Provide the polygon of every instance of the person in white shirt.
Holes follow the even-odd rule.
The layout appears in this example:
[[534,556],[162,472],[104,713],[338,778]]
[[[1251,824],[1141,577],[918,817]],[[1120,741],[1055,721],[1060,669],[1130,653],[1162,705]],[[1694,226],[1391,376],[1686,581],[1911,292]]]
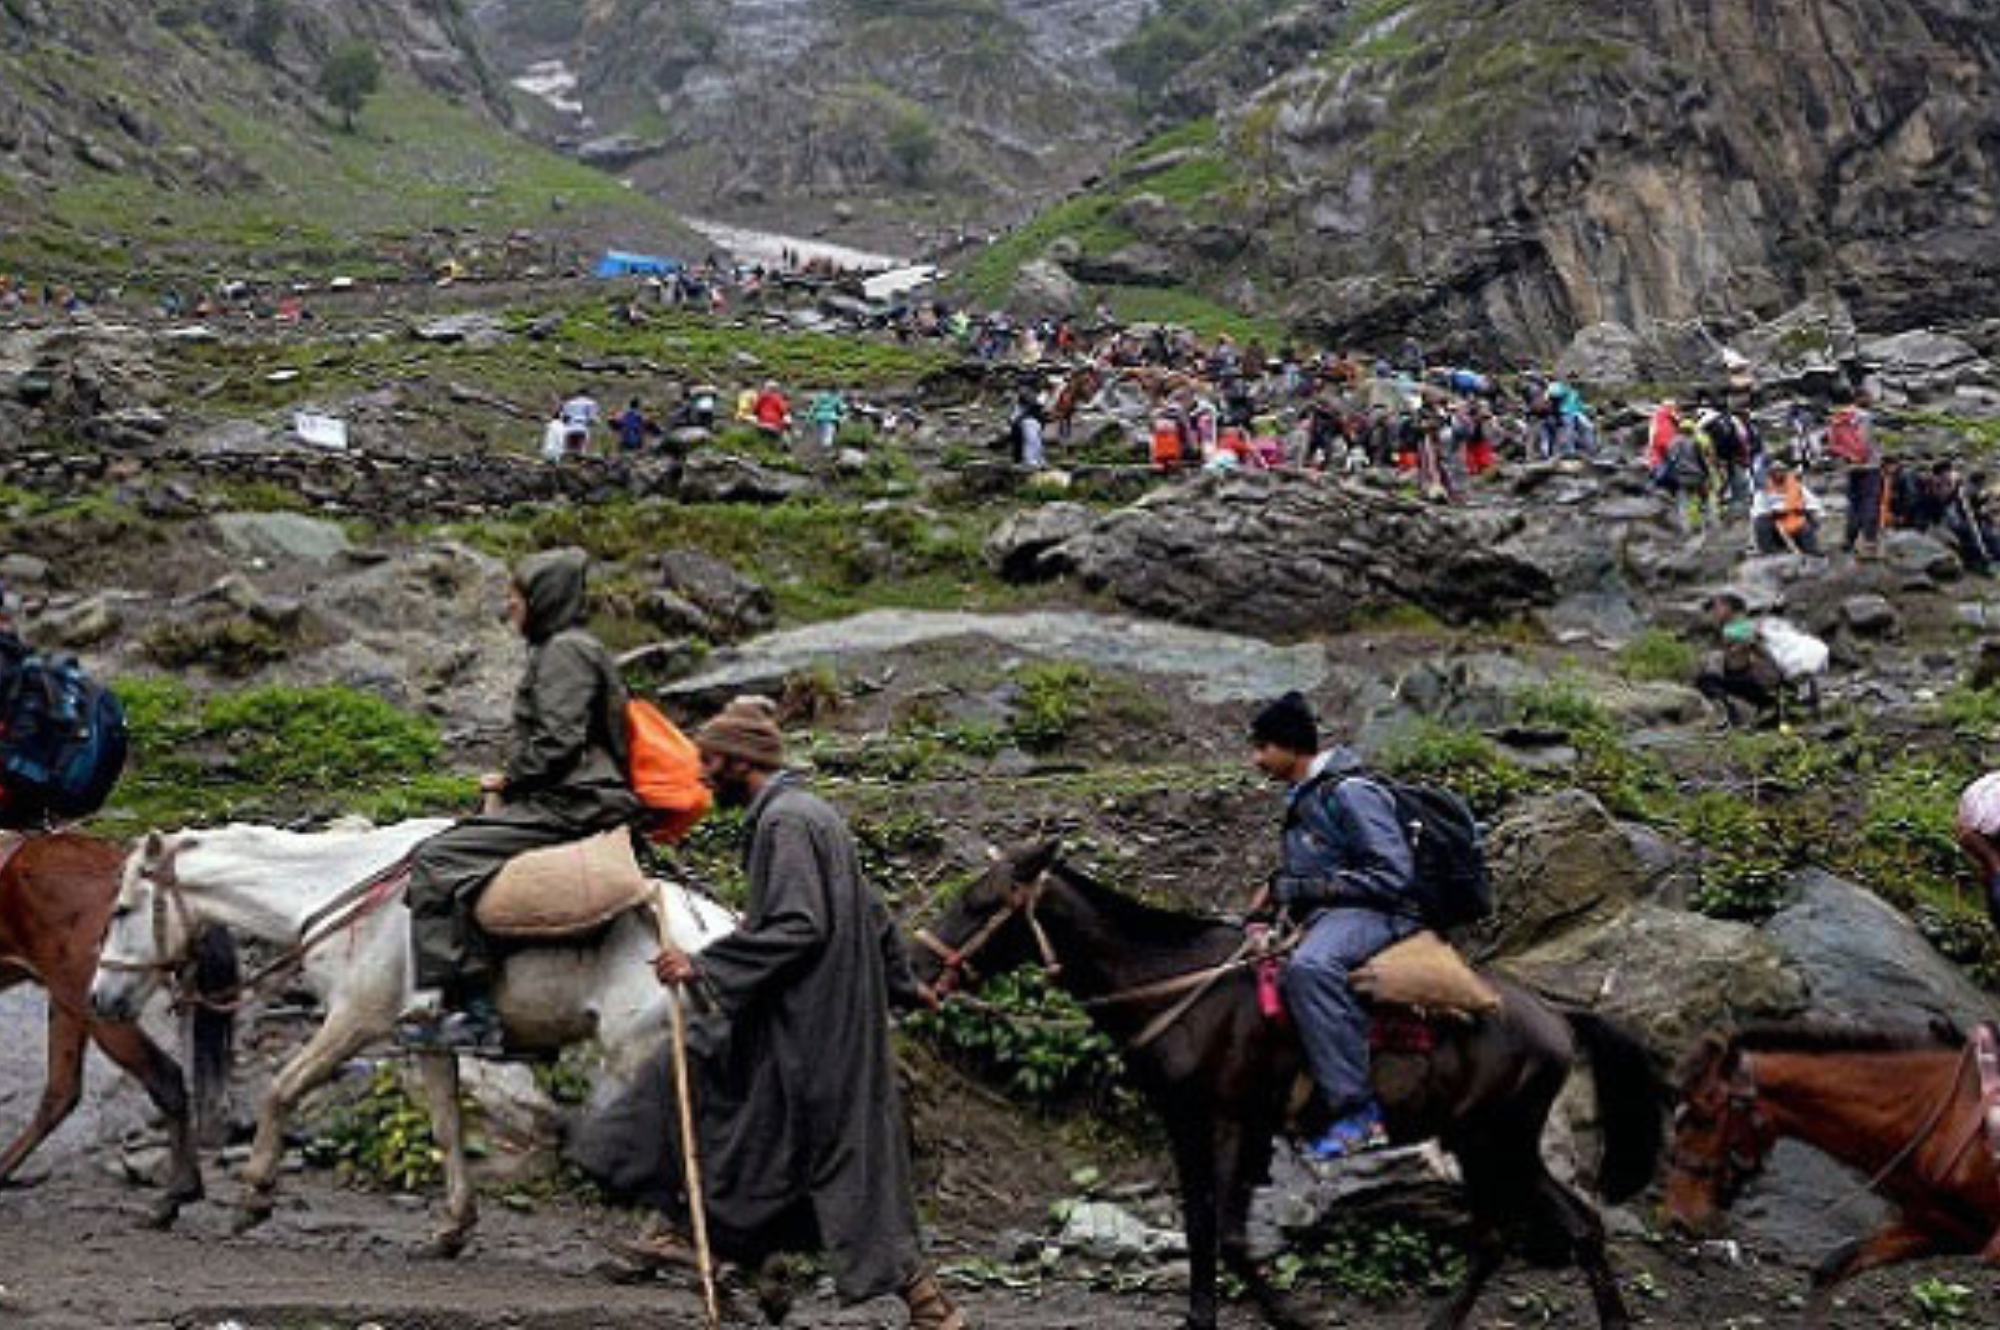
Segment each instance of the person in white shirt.
[[579,454],[589,452],[592,434],[601,418],[601,410],[598,403],[586,391],[580,390],[561,405],[561,416],[567,427],[566,445],[570,453]]

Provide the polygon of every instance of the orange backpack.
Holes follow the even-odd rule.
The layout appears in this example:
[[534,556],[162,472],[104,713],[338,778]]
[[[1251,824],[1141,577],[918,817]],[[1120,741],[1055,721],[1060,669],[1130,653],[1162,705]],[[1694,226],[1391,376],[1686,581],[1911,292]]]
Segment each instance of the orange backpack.
[[713,795],[703,781],[698,747],[654,704],[635,698],[627,703],[628,781],[634,793],[650,815],[645,834],[656,843],[676,843],[684,839],[713,807]]

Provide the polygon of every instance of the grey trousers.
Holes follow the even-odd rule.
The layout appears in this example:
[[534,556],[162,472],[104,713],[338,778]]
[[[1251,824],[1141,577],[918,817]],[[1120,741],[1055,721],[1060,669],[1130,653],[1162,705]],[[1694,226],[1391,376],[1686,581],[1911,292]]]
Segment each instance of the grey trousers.
[[1349,986],[1350,973],[1387,947],[1418,930],[1420,925],[1412,920],[1362,908],[1342,907],[1323,910],[1308,920],[1306,934],[1285,969],[1281,982],[1287,1005],[1297,1025],[1312,1074],[1336,1118],[1353,1113],[1371,1099],[1368,1014]]

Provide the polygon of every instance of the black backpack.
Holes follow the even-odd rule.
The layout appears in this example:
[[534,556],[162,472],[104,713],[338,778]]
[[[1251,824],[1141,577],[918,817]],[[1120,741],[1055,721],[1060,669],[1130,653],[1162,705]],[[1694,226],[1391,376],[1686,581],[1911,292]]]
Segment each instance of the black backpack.
[[74,819],[93,813],[104,805],[123,770],[128,748],[128,731],[122,706],[113,692],[84,673],[74,657],[28,655],[0,686],[0,786],[6,793],[3,820],[16,827],[36,826],[49,818]]
[[1390,793],[1412,851],[1415,869],[1412,889],[1420,915],[1429,927],[1444,932],[1482,921],[1494,912],[1493,890],[1484,855],[1483,832],[1469,805],[1455,793],[1438,787],[1407,783],[1372,773],[1367,777]]

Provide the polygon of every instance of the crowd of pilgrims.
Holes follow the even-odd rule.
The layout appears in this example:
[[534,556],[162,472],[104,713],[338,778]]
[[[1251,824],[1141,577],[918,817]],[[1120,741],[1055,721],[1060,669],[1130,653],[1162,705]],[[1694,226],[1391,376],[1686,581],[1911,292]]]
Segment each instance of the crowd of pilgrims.
[[1769,399],[1746,383],[1649,408],[1619,407],[1607,430],[1577,385],[1533,370],[1501,376],[1461,364],[1435,364],[1414,341],[1388,356],[1303,352],[1223,335],[1206,342],[1187,330],[1162,326],[1118,327],[1103,314],[1088,333],[1063,320],[1018,325],[1002,317],[937,324],[982,358],[1039,367],[1013,405],[1011,437],[1015,461],[1037,468],[1049,465],[1049,446],[1074,440],[1080,424],[1143,404],[1148,462],[1161,470],[1395,470],[1435,501],[1456,505],[1474,498],[1476,481],[1510,464],[1575,458],[1641,465],[1692,537],[1725,522],[1748,520],[1751,543],[1761,552],[1819,555],[1825,506],[1807,477],[1842,472],[1847,518],[1841,547],[1865,559],[1879,553],[1883,532],[1898,529],[1932,532],[1953,546],[1973,571],[1988,572],[2000,540],[1988,515],[1987,476],[1963,473],[1953,459],[1904,462],[1883,453],[1865,380],[1832,403]]

